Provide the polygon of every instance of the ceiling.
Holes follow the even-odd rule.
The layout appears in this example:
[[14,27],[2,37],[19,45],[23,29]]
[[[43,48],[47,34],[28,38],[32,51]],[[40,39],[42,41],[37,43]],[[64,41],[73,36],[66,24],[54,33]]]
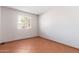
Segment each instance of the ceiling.
[[53,7],[51,6],[7,6],[10,8],[18,9],[19,10],[27,12],[34,14],[37,14],[38,15],[43,13],[51,9]]

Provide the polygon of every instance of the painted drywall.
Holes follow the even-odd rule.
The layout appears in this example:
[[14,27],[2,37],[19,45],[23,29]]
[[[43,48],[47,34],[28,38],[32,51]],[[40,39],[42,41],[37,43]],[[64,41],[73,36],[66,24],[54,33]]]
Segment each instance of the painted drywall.
[[48,11],[49,12],[43,13],[45,14],[40,15],[39,23],[40,29],[40,36],[41,36],[45,38],[49,38],[48,39],[52,40],[65,44],[69,45],[73,47],[79,48],[79,7],[53,7],[53,9]]
[[0,8],[0,41],[1,39],[1,6]]
[[[27,13],[13,9],[5,7],[1,7],[1,17],[2,15],[1,20],[2,32],[3,36],[2,34],[2,39],[0,39],[0,42],[3,42],[16,40],[26,38],[33,37],[37,36],[37,18],[38,16],[33,14]],[[29,17],[29,18],[31,21],[31,27],[33,28],[29,29],[17,29],[17,27],[18,15],[24,15],[28,17]]]

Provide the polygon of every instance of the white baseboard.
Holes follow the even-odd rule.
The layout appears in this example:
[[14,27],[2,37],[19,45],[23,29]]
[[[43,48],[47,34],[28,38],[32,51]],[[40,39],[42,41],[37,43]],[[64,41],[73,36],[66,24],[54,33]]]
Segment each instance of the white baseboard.
[[65,45],[70,46],[74,48],[75,48],[79,49],[79,47],[75,45],[70,44],[65,42],[60,41],[57,39],[56,38],[45,35],[40,35],[40,37],[46,38],[46,39],[54,41]]

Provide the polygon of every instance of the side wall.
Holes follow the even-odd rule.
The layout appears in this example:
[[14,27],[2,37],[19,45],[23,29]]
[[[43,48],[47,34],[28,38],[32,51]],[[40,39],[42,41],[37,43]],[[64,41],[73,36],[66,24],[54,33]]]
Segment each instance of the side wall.
[[0,41],[2,37],[1,26],[1,6],[0,8]]
[[40,33],[39,31],[40,35],[41,36],[45,38],[47,38],[51,40],[52,40],[65,44],[69,45],[73,47],[79,48],[79,7],[55,7],[51,10],[50,10],[47,12],[41,15],[40,16],[39,23],[40,29]]
[[[33,37],[37,36],[37,27],[38,27],[37,23],[37,19],[38,19],[37,15],[32,14],[23,12],[21,11],[16,10],[5,7],[1,7],[1,17],[2,15],[1,19],[1,23],[2,29],[1,27],[2,31],[2,35],[3,33],[2,38],[1,40],[0,38],[0,42],[13,41],[14,40],[26,38]],[[25,15],[31,19],[31,24],[32,28],[30,29],[17,29],[17,23],[18,17],[17,19],[18,15]]]

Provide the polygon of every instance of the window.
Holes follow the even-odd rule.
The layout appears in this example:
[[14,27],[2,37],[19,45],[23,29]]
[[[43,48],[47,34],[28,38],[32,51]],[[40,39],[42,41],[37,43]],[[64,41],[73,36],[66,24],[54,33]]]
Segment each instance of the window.
[[30,19],[29,19],[25,16],[19,15],[18,18],[18,29],[30,29],[31,27],[30,23]]

